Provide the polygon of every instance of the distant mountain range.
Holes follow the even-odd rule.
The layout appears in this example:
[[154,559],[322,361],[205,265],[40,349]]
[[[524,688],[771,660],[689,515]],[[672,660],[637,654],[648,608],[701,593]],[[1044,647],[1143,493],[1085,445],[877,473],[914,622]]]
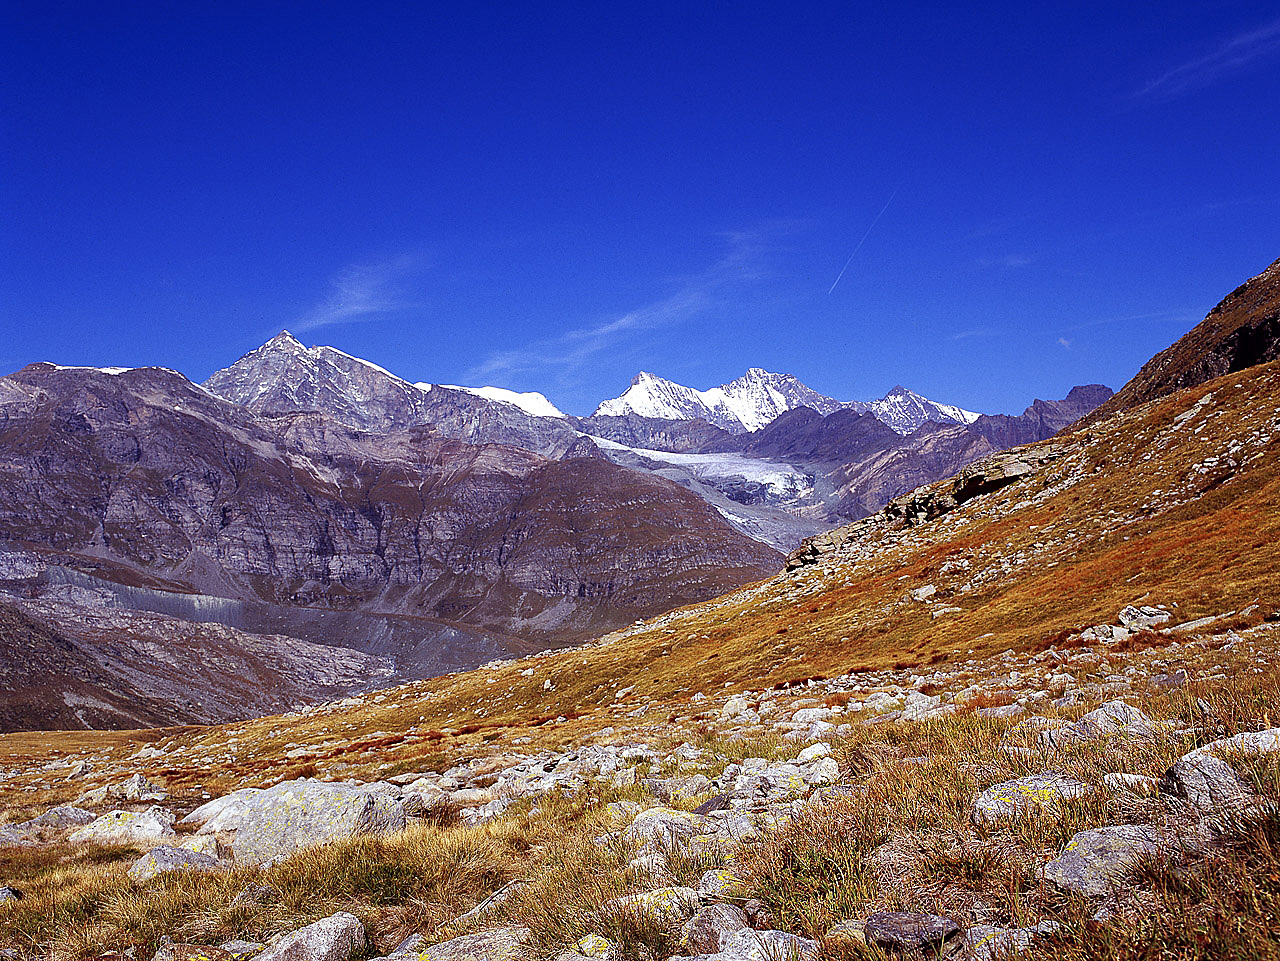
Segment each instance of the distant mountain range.
[[617,398],[603,402],[595,411],[595,416],[623,416],[631,414],[652,418],[679,420],[699,419],[733,433],[753,432],[763,429],[785,412],[803,407],[825,415],[844,409],[871,413],[897,433],[905,435],[927,422],[970,423],[980,415],[951,405],[939,404],[898,385],[879,400],[867,402],[841,402],[814,391],[789,374],[772,373],[759,368],[751,368],[741,377],[729,383],[703,391],[680,385],[648,372],[637,374],[627,391]]

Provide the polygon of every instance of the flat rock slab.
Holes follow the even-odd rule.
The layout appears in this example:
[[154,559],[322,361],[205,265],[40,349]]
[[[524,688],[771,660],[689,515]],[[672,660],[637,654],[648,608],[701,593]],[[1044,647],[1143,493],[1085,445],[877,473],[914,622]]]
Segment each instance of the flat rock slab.
[[1137,861],[1158,853],[1159,835],[1155,828],[1145,825],[1123,825],[1081,831],[1074,836],[1060,856],[1044,866],[1044,877],[1062,889],[1090,897],[1104,897],[1118,884]]
[[363,924],[352,913],[340,912],[334,915],[295,931],[254,957],[251,961],[347,961],[366,947],[366,934]]
[[864,928],[866,942],[885,951],[916,957],[949,957],[960,951],[963,946],[962,928],[953,920],[943,916],[906,912],[878,912],[867,919]]
[[971,815],[975,825],[990,826],[1057,809],[1062,802],[1085,796],[1093,790],[1090,786],[1055,772],[1046,772],[1001,783],[986,790],[973,801]]
[[304,847],[361,834],[385,834],[403,830],[406,823],[403,805],[393,797],[371,786],[304,780],[282,783],[266,790],[249,789],[223,798],[192,813],[189,818],[205,818],[198,834],[225,833],[233,834],[230,844],[236,863],[242,865],[261,865],[275,862]]

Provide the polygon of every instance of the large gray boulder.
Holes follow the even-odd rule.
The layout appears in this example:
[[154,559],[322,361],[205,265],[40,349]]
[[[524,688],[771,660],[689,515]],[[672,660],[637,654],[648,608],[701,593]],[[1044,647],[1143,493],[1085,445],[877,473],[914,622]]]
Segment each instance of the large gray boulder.
[[403,805],[379,786],[368,786],[303,779],[282,783],[266,790],[245,789],[198,809],[184,821],[201,824],[198,833],[228,835],[228,842],[236,862],[242,865],[262,865],[275,862],[304,847],[361,834],[385,834],[403,830],[406,823]]
[[347,961],[366,947],[366,934],[363,924],[352,913],[340,912],[293,932],[254,957],[251,961]]
[[102,815],[70,835],[68,840],[72,842],[93,842],[103,844],[128,843],[142,843],[173,837],[175,833],[173,826],[176,815],[155,805],[142,812],[115,810]]
[[1041,743],[1046,747],[1061,749],[1077,744],[1112,738],[1140,740],[1153,738],[1156,734],[1156,723],[1141,711],[1122,700],[1113,700],[1086,714],[1079,721],[1054,729],[1040,732]]
[[1251,786],[1241,778],[1229,764],[1209,753],[1193,752],[1178,760],[1166,773],[1161,783],[1169,792],[1183,797],[1201,812],[1208,813],[1243,810],[1260,799]]

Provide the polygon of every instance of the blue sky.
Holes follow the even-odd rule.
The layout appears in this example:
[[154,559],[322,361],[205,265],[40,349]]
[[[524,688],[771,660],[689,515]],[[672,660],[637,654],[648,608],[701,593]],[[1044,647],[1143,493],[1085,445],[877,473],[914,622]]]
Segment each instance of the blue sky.
[[0,23],[0,365],[6,372],[42,358],[65,364],[172,366],[198,381],[286,327],[308,343],[329,343],[415,380],[537,389],[574,414],[621,392],[640,368],[704,389],[757,366],[790,373],[841,399],[877,397],[897,382],[978,411],[1019,411],[1035,397],[1060,397],[1075,383],[1123,384],[1144,360],[1188,330],[1225,294],[1280,255],[1280,9],[1265,3],[703,4],[380,4],[59,5],[15,0]]

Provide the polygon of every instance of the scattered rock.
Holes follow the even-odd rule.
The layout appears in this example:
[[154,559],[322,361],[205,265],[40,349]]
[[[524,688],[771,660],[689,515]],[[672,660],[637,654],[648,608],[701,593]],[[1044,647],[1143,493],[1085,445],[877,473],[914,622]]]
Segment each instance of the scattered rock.
[[988,826],[1055,809],[1063,802],[1087,795],[1092,790],[1090,786],[1055,772],[1047,772],[1000,783],[986,790],[973,801],[971,815],[975,825]]
[[175,814],[165,809],[153,806],[142,812],[115,810],[103,815],[71,834],[68,840],[72,842],[94,842],[102,844],[140,842],[145,842],[174,836]]
[[963,945],[962,929],[954,920],[942,916],[904,912],[878,912],[867,919],[864,928],[866,942],[884,951],[911,956],[949,957],[960,951]]
[[693,955],[718,953],[728,946],[736,933],[749,927],[745,912],[733,905],[720,903],[701,909],[686,922],[681,930],[681,945]]
[[159,801],[167,798],[167,792],[148,781],[140,773],[136,773],[121,783],[110,786],[109,791],[114,796],[131,801]]
[[1184,797],[1195,807],[1206,813],[1234,810],[1243,810],[1260,799],[1250,785],[1241,778],[1229,764],[1209,753],[1193,752],[1183,757],[1171,767],[1162,780],[1162,785],[1171,793]]
[[732,897],[743,890],[743,882],[733,872],[723,868],[707,870],[701,877],[697,886],[697,893],[703,901],[710,901],[723,898]]
[[371,785],[360,786],[303,779],[282,783],[266,790],[247,789],[217,800],[196,810],[183,821],[198,823],[203,821],[198,834],[232,833],[230,844],[237,864],[256,865],[272,863],[303,847],[357,834],[384,834],[402,830],[406,822],[402,803]]
[[1114,700],[1083,716],[1079,721],[1054,729],[1048,729],[1040,731],[1040,739],[1043,746],[1061,749],[1076,744],[1094,741],[1109,737],[1118,737],[1132,739],[1148,739],[1155,736],[1155,725],[1147,715],[1122,700]]
[[[176,943],[164,938],[151,961],[237,961],[234,955],[221,947],[183,943]],[[259,951],[262,945],[258,945]]]
[[1057,923],[1046,921],[1033,927],[1023,928],[1008,928],[989,925],[975,925],[967,930],[964,940],[964,947],[971,961],[1006,961],[1030,950],[1036,934],[1050,934],[1058,929]]
[[1118,884],[1137,861],[1158,853],[1159,836],[1155,828],[1144,825],[1120,825],[1077,832],[1059,856],[1045,865],[1044,876],[1061,889],[1092,897],[1104,897]]
[[681,924],[692,916],[701,903],[698,894],[694,889],[686,887],[666,887],[643,893],[616,898],[606,903],[601,910],[614,915],[632,914],[663,924]]
[[336,914],[295,931],[254,957],[253,961],[347,961],[366,947],[366,934],[363,924],[352,913],[340,912]]
[[[715,954],[693,956],[700,961],[777,961],[782,958],[791,961],[816,961],[818,950],[817,942],[777,930],[755,930],[748,928],[737,932],[723,949]],[[668,961],[686,961],[684,956],[672,956]]]
[[160,874],[181,871],[213,872],[221,869],[222,865],[214,857],[185,849],[166,846],[160,846],[151,850],[133,865],[128,872],[129,876],[137,882],[142,883]]
[[[523,955],[523,945],[529,934],[528,928],[514,926],[493,929],[473,934],[462,936],[415,951],[409,958],[416,957],[417,961],[518,961]],[[389,957],[406,957],[398,952]]]
[[1104,775],[1103,782],[1105,787],[1114,792],[1123,792],[1145,797],[1153,796],[1159,792],[1159,783],[1156,779],[1140,775],[1115,772]]

